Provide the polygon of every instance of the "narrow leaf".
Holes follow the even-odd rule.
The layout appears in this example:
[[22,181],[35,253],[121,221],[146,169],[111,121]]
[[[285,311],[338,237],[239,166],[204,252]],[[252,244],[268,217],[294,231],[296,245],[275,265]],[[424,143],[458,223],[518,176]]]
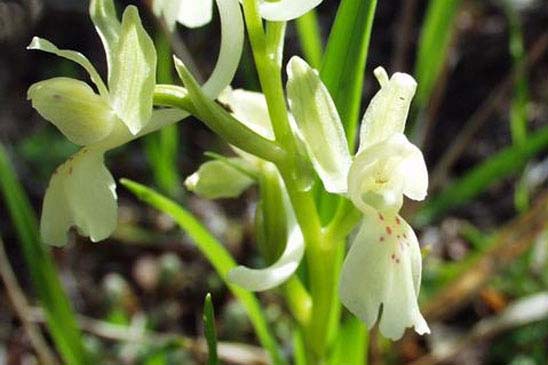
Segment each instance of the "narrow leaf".
[[21,246],[24,259],[32,281],[33,286],[46,315],[46,323],[56,347],[66,364],[77,365],[91,365],[91,361],[84,347],[81,334],[78,328],[74,312],[63,288],[51,257],[45,245],[41,243],[38,231],[38,224],[33,210],[27,197],[14,172],[4,147],[0,144],[0,189],[3,195],[4,201],[16,230]]
[[446,188],[443,192],[429,200],[427,204],[418,212],[414,219],[415,225],[424,225],[429,223],[450,209],[463,204],[469,201],[484,191],[495,182],[521,170],[528,160],[538,153],[548,148],[548,127],[545,127],[530,135],[525,146],[513,146],[506,148],[493,156],[483,163],[474,168],[465,175]]
[[208,293],[205,298],[203,319],[204,323],[204,330],[208,348],[208,365],[218,365],[217,340],[217,335],[215,325],[215,321],[213,303],[212,304],[211,294]]
[[335,103],[344,127],[351,152],[355,144],[363,85],[364,71],[366,64],[371,33],[377,0],[342,0],[337,12],[336,18],[329,37],[320,74]]
[[[170,216],[180,227],[195,243],[197,247],[208,260],[220,276],[225,280],[230,269],[236,266],[235,262],[226,249],[192,214],[173,201],[168,199],[149,188],[127,179],[122,179],[120,183],[129,190],[141,200],[155,208]],[[257,298],[251,293],[234,285],[228,284],[229,288],[236,298],[238,298],[246,310],[251,322],[262,345],[270,355],[273,364],[278,365],[284,363],[278,345],[269,328]]]
[[418,83],[417,96],[416,96],[418,107],[423,108],[427,103],[432,93],[439,76],[446,61],[450,42],[453,35],[453,28],[457,13],[461,0],[448,0],[444,1],[430,0],[422,27],[420,36],[415,69],[415,75]]

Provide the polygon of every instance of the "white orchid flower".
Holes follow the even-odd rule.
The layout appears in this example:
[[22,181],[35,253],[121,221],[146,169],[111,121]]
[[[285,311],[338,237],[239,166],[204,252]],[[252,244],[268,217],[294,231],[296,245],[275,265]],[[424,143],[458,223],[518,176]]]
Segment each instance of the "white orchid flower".
[[[103,163],[105,152],[189,116],[185,112],[174,109],[163,109],[153,110],[153,94],[155,85],[156,55],[153,43],[142,26],[137,9],[131,5],[124,13],[121,24],[117,18],[112,0],[93,0],[90,5],[90,15],[106,49],[108,68],[108,88],[87,58],[78,52],[59,49],[48,41],[35,37],[28,48],[40,50],[74,61],[85,69],[98,90],[98,94],[83,81],[60,77],[39,82],[29,87],[28,96],[34,108],[47,120],[51,122],[72,142],[84,147],[57,169],[52,177],[44,199],[40,226],[43,242],[53,245],[64,245],[67,240],[67,231],[75,225],[79,232],[95,242],[105,239],[113,233],[117,223],[117,199],[114,179]],[[222,0],[221,22],[226,25],[230,16],[230,28],[223,28],[220,56],[215,69],[203,88],[209,96],[215,97],[230,83],[238,65],[243,42],[243,22],[237,0]]]
[[331,97],[319,77],[318,72],[297,56],[289,60],[287,90],[290,107],[300,132],[307,146],[309,156],[327,191],[347,195],[363,214],[363,221],[343,265],[340,283],[340,294],[342,303],[371,328],[377,320],[381,304],[383,309],[379,328],[386,337],[397,339],[403,335],[405,328],[414,326],[419,334],[429,333],[429,329],[418,308],[417,300],[420,284],[421,259],[418,241],[412,229],[398,214],[405,195],[412,199],[421,200],[425,198],[428,185],[428,175],[422,152],[409,142],[403,133],[410,104],[417,85],[411,76],[397,72],[389,79],[385,69],[377,68],[374,72],[382,87],[372,100],[363,117],[360,136],[360,147],[356,156],[350,155],[341,121]]
[[[298,225],[285,188],[282,180],[273,164],[232,146],[233,150],[241,157],[206,162],[194,173],[186,179],[185,183],[188,189],[199,195],[211,199],[236,197],[251,185],[249,176],[269,173],[275,174],[282,190],[283,197],[280,203],[287,217],[287,241],[284,249],[279,258],[271,265],[262,269],[255,269],[243,266],[239,266],[231,270],[228,275],[229,281],[243,288],[253,291],[264,291],[280,285],[292,276],[297,269],[304,254],[304,238]],[[266,100],[264,94],[238,89],[234,90],[228,88],[219,96],[219,101],[230,108],[234,117],[256,133],[267,139],[274,140],[274,134],[268,112]]]
[[[212,10],[213,0],[153,0],[153,12],[158,17],[162,17],[170,30],[174,29],[176,23],[179,23],[189,28],[195,28],[203,26],[211,22],[212,18]],[[259,3],[259,11],[262,17],[267,20],[280,22],[293,20],[303,15],[320,4],[324,0],[287,0],[271,1],[261,0]]]

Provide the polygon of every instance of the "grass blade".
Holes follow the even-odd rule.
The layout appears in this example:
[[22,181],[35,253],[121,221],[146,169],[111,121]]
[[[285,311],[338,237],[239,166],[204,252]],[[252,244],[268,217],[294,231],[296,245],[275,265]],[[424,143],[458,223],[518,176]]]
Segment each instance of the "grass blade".
[[[230,269],[236,266],[236,264],[231,256],[222,244],[189,212],[173,201],[161,195],[155,191],[145,186],[127,179],[122,179],[120,183],[124,186],[139,199],[153,207],[172,217],[182,230],[188,234],[190,238],[194,241],[197,247],[208,260],[223,280],[225,280]],[[245,308],[259,340],[264,348],[270,355],[274,364],[281,364],[283,363],[279,347],[269,328],[257,298],[250,292],[233,285],[226,283],[233,294],[241,303]]]
[[415,70],[415,74],[418,84],[415,100],[419,109],[424,108],[427,104],[446,61],[448,51],[453,34],[453,28],[457,13],[461,0],[448,0],[444,1],[430,0],[421,31],[417,53]]
[[312,10],[307,13],[296,20],[297,31],[299,38],[301,47],[306,60],[312,67],[318,69],[321,65],[323,50],[321,32],[319,27],[317,15],[315,10]]
[[429,223],[450,209],[459,205],[466,203],[488,188],[491,184],[521,170],[531,157],[548,147],[548,127],[544,127],[528,137],[527,142],[524,146],[514,146],[508,147],[496,154],[480,165],[474,168],[467,174],[445,189],[442,193],[428,201],[426,205],[420,209],[413,221],[418,227]]
[[204,306],[204,313],[203,317],[205,333],[208,349],[208,365],[217,365],[218,363],[217,341],[217,337],[215,325],[214,310],[211,295],[209,292],[206,296]]
[[354,149],[358,123],[364,75],[371,33],[377,0],[342,0],[337,12],[334,24],[330,33],[320,73],[322,79],[332,96],[344,126],[351,151]]
[[62,286],[57,272],[48,250],[41,242],[38,230],[38,224],[33,210],[23,189],[17,179],[4,147],[0,144],[0,186],[5,202],[18,235],[24,258],[32,280],[33,286],[46,315],[47,325],[57,349],[65,363],[72,365],[90,365],[91,363],[82,341],[82,336],[78,327],[72,307]]
[[341,326],[332,356],[331,363],[333,364],[360,365],[366,364],[367,354],[367,349],[366,342],[368,339],[368,333],[366,327],[359,319],[354,316],[349,316]]

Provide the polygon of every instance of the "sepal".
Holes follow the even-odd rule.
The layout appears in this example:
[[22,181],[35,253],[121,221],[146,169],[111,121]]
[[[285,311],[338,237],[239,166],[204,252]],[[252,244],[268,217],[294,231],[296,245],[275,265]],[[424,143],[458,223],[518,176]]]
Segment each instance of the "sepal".
[[150,119],[152,113],[154,88],[156,81],[156,67],[157,57],[153,42],[144,29],[141,23],[137,8],[133,6],[128,6],[123,15],[119,42],[116,47],[116,56],[113,60],[111,75],[109,82],[110,94],[110,103],[120,119],[125,123],[132,134],[137,134],[146,124]]
[[320,79],[317,71],[312,69],[305,61],[297,57],[293,57],[289,62],[287,68],[288,78],[287,91],[290,107],[300,134],[306,147],[310,159],[326,190],[333,193],[344,193],[347,189],[347,175],[351,162],[351,158],[343,127],[334,103],[327,89]]
[[84,82],[70,78],[58,77],[33,84],[28,91],[28,99],[32,101],[32,106],[47,120],[53,124],[72,142],[79,145],[87,145],[98,142],[110,134],[117,119],[113,111],[107,103],[105,99],[98,95]]

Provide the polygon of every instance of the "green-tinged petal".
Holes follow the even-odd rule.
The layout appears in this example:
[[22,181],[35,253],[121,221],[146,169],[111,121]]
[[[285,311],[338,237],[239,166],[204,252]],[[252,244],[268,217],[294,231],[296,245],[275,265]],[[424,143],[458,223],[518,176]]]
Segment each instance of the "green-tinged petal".
[[243,266],[239,266],[231,270],[228,275],[228,280],[233,283],[245,289],[253,291],[262,291],[270,289],[280,285],[292,276],[297,269],[304,254],[304,240],[301,232],[297,225],[293,225],[293,230],[289,233],[288,240],[284,251],[278,260],[272,265],[264,269],[253,269]]
[[369,329],[377,322],[382,304],[382,313],[379,324],[380,331],[384,336],[394,340],[401,338],[406,328],[414,327],[416,332],[422,335],[430,332],[427,324],[419,310],[417,299],[420,282],[421,261],[418,241],[411,227],[400,217],[396,214],[381,214],[371,208],[364,212],[364,217],[359,231],[353,242],[343,265],[340,282],[340,295],[342,303],[354,314],[365,322]]
[[236,119],[240,121],[256,133],[268,139],[274,140],[274,134],[269,116],[267,103],[264,94],[258,92],[254,92],[241,89],[232,90],[231,88],[227,88],[219,97],[219,101],[227,105]]
[[278,286],[290,278],[296,271],[303,257],[305,248],[304,238],[297,222],[286,190],[282,185],[283,197],[283,202],[287,217],[287,241],[284,250],[276,262],[264,269],[254,269],[243,266],[239,266],[231,270],[228,274],[228,280],[233,283],[245,289],[253,291],[264,291]]
[[91,0],[89,10],[90,16],[101,39],[104,47],[107,61],[109,76],[109,81],[111,76],[113,63],[116,56],[116,48],[120,37],[121,27],[120,21],[118,19],[115,7],[113,0]]
[[[186,179],[185,184],[187,189],[202,197],[210,199],[227,198],[234,198],[239,196],[253,184],[254,180],[231,163],[223,160],[213,160],[202,164],[198,170]],[[239,163],[237,157],[229,160],[235,164]]]
[[335,193],[342,193],[347,191],[347,174],[351,163],[351,159],[343,127],[333,101],[319,77],[317,71],[312,69],[305,61],[297,57],[293,57],[289,62],[287,68],[288,77],[287,92],[291,110],[308,151],[309,156],[327,191]]
[[273,2],[268,0],[261,2],[259,9],[262,17],[267,20],[280,22],[292,20],[300,17],[320,4],[324,0],[282,0]]
[[214,100],[232,81],[240,63],[244,40],[244,25],[240,6],[237,0],[215,0],[219,11],[221,26],[221,42],[219,54],[215,67],[210,77],[203,86],[203,92]]
[[104,165],[102,150],[83,148],[57,169],[52,177],[44,199],[40,228],[42,237],[45,243],[53,245],[65,245],[67,240],[67,230],[74,225],[82,235],[87,236],[94,242],[103,240],[110,236],[116,227],[117,221],[117,196],[115,190],[115,183],[110,173]]
[[111,77],[109,81],[111,105],[119,117],[127,126],[132,134],[137,134],[148,122],[152,113],[154,88],[156,80],[156,53],[153,42],[144,29],[141,23],[137,8],[133,6],[128,6],[123,14],[120,38],[113,61]]
[[178,10],[177,17],[177,21],[183,25],[187,27],[192,28],[200,27],[207,24],[211,21],[212,17],[212,0],[179,0],[180,5]]
[[88,73],[91,79],[98,89],[100,95],[107,97],[108,91],[103,81],[98,73],[89,60],[85,56],[78,52],[70,50],[61,50],[47,40],[37,37],[33,37],[33,38],[27,49],[34,50],[39,50],[57,55],[57,56],[65,58],[78,64],[84,68]]
[[100,141],[110,134],[117,119],[112,110],[104,98],[96,94],[90,86],[83,82],[75,79],[59,77],[35,83],[28,89],[28,99],[32,101],[32,105],[42,116],[53,124],[72,142],[79,145],[88,145]]
[[411,102],[416,90],[417,83],[410,75],[402,73],[396,73],[389,79],[387,73],[381,66],[373,71],[379,82],[381,88],[373,98],[370,103],[362,119],[360,134],[360,151],[368,146],[379,142],[389,137],[395,133],[403,133]]
[[359,210],[366,210],[369,206],[382,211],[398,212],[403,203],[403,194],[414,200],[421,200],[426,197],[428,185],[428,175],[426,165],[421,151],[407,140],[404,134],[394,134],[389,138],[373,145],[369,146],[358,153],[353,162],[348,175],[348,193],[350,198]]

